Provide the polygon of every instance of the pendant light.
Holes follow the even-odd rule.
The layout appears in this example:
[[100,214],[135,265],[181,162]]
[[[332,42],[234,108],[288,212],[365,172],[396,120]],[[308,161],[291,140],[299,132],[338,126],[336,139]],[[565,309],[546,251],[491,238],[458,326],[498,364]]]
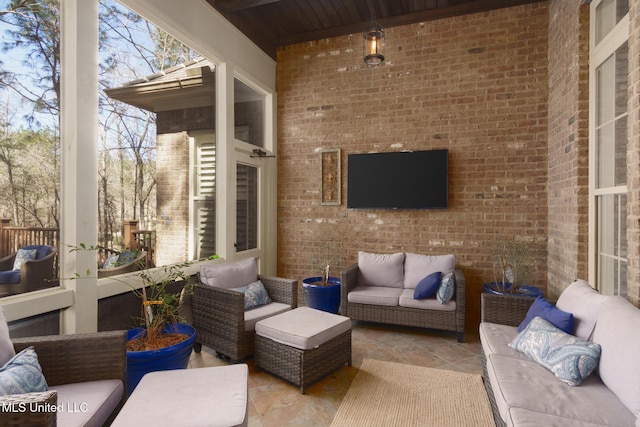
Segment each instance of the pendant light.
[[363,35],[364,39],[364,62],[371,66],[376,66],[380,64],[384,61],[384,39],[385,35],[384,30],[379,24],[373,22],[371,27],[365,31]]

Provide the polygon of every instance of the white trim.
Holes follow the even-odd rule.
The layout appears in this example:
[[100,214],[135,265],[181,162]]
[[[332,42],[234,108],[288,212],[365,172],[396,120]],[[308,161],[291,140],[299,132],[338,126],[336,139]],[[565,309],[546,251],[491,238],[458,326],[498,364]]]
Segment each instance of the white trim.
[[597,129],[596,124],[596,100],[597,91],[596,84],[596,70],[618,50],[629,38],[629,14],[627,13],[603,39],[596,45],[595,35],[596,27],[596,9],[603,0],[594,0],[590,5],[590,35],[589,84],[589,166],[588,239],[588,280],[595,288],[599,290],[598,269],[600,251],[598,245],[598,236],[600,229],[598,225],[598,211],[597,198],[604,195],[627,194],[627,185],[621,186],[601,188],[596,188],[596,183],[598,167],[597,163],[596,136]]
[[5,311],[6,320],[10,322],[37,315],[54,311],[67,309],[74,304],[74,291],[70,289],[52,288],[41,290],[13,296],[3,297],[1,302],[2,307]]
[[122,4],[155,24],[202,55],[217,63],[222,62],[233,62],[245,75],[269,88],[275,88],[275,61],[257,46],[247,37],[230,23],[209,4],[204,0],[190,0],[186,1],[166,0],[117,0]]

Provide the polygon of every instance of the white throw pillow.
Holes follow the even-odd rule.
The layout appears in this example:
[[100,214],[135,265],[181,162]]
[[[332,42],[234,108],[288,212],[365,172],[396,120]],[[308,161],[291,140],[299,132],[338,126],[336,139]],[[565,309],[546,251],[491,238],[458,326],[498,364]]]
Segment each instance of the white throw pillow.
[[399,288],[403,288],[403,269],[404,253],[386,254],[376,254],[360,251],[358,259],[358,284],[361,286],[381,286]]
[[248,258],[239,261],[224,263],[218,263],[200,268],[200,280],[203,284],[214,287],[228,289],[237,288],[248,284],[257,281],[257,263],[255,258]]
[[20,270],[22,263],[29,261],[35,260],[37,251],[36,249],[22,249],[18,249],[14,262],[13,270]]

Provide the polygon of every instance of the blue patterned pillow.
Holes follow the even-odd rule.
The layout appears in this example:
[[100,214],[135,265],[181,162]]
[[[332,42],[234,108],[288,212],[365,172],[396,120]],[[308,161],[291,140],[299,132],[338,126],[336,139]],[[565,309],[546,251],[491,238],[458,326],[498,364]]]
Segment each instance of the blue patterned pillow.
[[455,291],[455,280],[454,273],[448,273],[443,277],[436,293],[436,299],[440,304],[444,304],[452,299],[454,295]]
[[28,347],[17,354],[4,365],[0,370],[0,395],[8,395],[47,391],[48,387],[39,364],[37,355],[33,347]]
[[267,292],[263,284],[259,279],[257,281],[241,287],[236,288],[232,288],[231,290],[240,292],[244,293],[244,306],[245,310],[247,310],[263,305],[271,303],[272,301]]
[[597,365],[601,354],[601,345],[586,341],[566,333],[541,317],[535,317],[527,326],[508,346],[523,353],[552,372],[557,378],[571,386],[577,386],[593,372]]
[[13,270],[20,270],[22,263],[26,261],[30,261],[35,260],[37,251],[36,249],[22,249],[18,249],[14,262]]

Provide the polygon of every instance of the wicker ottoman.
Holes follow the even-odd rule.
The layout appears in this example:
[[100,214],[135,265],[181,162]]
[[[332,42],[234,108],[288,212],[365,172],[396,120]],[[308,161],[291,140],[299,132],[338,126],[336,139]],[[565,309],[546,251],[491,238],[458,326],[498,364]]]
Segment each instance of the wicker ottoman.
[[351,320],[346,317],[306,307],[300,307],[295,309],[257,322],[255,328],[256,333],[255,350],[255,366],[278,376],[300,387],[301,394],[310,385],[347,364],[351,367]]

